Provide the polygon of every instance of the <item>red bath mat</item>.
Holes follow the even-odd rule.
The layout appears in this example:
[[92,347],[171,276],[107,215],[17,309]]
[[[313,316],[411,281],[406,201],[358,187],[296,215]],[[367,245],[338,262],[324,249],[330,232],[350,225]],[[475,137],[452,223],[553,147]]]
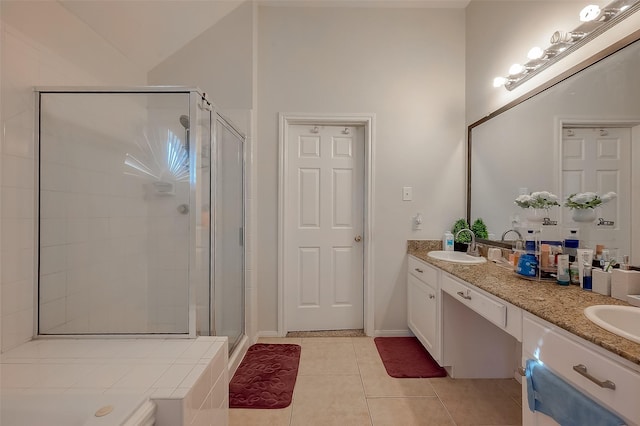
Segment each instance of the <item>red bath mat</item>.
[[300,345],[288,344],[255,344],[250,347],[229,384],[229,408],[236,408],[274,409],[286,407],[290,405],[297,376],[301,349]]
[[374,339],[379,354],[389,376],[397,378],[419,378],[446,377],[446,370],[438,365],[428,352],[415,337],[379,337]]

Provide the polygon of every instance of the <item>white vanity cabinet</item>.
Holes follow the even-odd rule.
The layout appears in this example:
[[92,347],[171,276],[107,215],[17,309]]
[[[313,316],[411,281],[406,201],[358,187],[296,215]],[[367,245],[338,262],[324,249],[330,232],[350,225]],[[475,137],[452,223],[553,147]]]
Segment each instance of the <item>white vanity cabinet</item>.
[[[629,426],[640,426],[640,371],[631,364],[622,359],[617,359],[614,355],[591,343],[577,337],[531,314],[525,314],[523,320],[523,368],[527,359],[538,359],[548,368],[573,386],[625,420]],[[523,380],[523,426],[557,425],[554,421],[546,415],[528,410],[526,380]]]
[[407,290],[408,300],[408,325],[411,330],[436,361],[441,365],[440,296],[439,283],[440,271],[413,256],[408,257],[408,286]]

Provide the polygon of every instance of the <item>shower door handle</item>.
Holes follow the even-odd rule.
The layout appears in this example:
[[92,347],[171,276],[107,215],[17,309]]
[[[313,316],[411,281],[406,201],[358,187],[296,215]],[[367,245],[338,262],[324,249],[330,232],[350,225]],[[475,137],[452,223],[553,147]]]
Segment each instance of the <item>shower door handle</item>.
[[244,245],[244,229],[245,228],[241,227],[239,229],[239,245],[242,246]]

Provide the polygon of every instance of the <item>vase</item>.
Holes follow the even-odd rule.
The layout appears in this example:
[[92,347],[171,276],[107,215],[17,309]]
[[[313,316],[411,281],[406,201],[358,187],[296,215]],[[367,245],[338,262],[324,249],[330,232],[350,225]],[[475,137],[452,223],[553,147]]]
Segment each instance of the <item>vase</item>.
[[585,209],[572,209],[572,217],[573,221],[585,223],[586,222],[593,222],[596,218],[596,214],[595,210],[591,208]]
[[528,222],[543,222],[545,217],[549,217],[549,213],[547,209],[535,208],[526,208],[525,211],[525,217]]
[[454,242],[454,251],[465,252],[467,252],[468,248],[468,243],[466,243]]

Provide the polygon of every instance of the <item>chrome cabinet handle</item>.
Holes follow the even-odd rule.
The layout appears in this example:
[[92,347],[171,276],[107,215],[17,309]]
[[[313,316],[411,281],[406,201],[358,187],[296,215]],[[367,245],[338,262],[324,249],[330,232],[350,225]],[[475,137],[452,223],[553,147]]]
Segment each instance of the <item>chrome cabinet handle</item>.
[[596,378],[588,372],[587,367],[581,364],[573,365],[573,370],[599,386],[602,388],[605,388],[615,390],[616,386],[614,382],[608,380],[602,381]]
[[421,273],[425,272],[423,270],[419,268],[415,268],[415,272],[416,271],[420,273]]
[[457,294],[463,298],[469,300],[473,299],[470,297],[472,296],[466,295],[461,291],[458,291]]

